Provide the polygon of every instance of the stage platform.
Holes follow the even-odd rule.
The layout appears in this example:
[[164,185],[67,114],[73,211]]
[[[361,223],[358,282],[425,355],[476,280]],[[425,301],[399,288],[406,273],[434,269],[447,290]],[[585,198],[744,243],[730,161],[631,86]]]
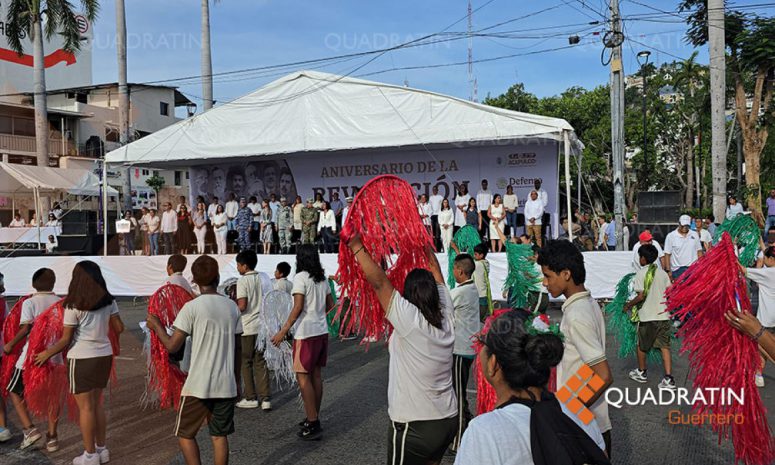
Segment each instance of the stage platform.
[[[78,261],[91,260],[100,265],[110,290],[115,296],[146,296],[152,294],[166,279],[166,265],[169,256],[47,256],[0,258],[0,271],[5,277],[6,296],[24,295],[31,292],[31,275],[40,267],[52,268],[57,276],[55,292],[62,295],[66,293],[73,267]],[[622,252],[584,252],[587,275],[586,285],[596,299],[612,298],[618,281],[626,274],[632,272],[632,251]],[[490,253],[487,258],[491,266],[490,277],[493,297],[499,299],[507,271],[506,253]],[[259,255],[257,270],[273,276],[277,264],[284,261],[295,267],[295,255]],[[230,278],[239,276],[236,267],[235,255],[212,255],[219,262],[222,282]],[[321,261],[327,275],[334,275],[337,269],[337,254],[321,254]],[[437,254],[438,258],[445,276],[447,271],[447,254]],[[197,257],[191,254],[184,276],[191,280],[190,266]]]

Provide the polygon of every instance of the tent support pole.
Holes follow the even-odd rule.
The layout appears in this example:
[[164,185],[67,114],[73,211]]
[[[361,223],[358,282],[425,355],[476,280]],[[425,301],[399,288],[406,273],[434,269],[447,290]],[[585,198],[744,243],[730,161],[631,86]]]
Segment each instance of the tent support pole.
[[103,257],[108,255],[108,207],[107,203],[108,199],[107,164],[103,157],[102,170],[102,197],[103,219]]
[[569,131],[563,130],[564,148],[565,176],[566,184],[566,199],[567,207],[568,229],[568,236],[571,243],[574,239],[573,234],[573,219],[572,204],[570,180],[570,155],[571,147]]
[[41,220],[40,211],[40,192],[38,188],[34,188],[33,191],[35,206],[35,214],[37,233],[38,238],[37,245],[39,251],[41,248],[41,241],[40,243],[41,235],[41,231],[40,224]]

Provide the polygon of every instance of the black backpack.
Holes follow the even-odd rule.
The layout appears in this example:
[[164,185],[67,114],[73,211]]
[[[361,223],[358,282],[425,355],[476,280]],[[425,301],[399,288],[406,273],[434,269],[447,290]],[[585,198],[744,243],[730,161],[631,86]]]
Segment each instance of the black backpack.
[[524,405],[531,409],[530,425],[531,453],[535,465],[610,465],[610,461],[603,450],[591,439],[583,429],[563,412],[558,401],[553,394],[543,390],[540,403],[533,400],[521,399],[514,397],[497,408],[501,408],[516,403]]

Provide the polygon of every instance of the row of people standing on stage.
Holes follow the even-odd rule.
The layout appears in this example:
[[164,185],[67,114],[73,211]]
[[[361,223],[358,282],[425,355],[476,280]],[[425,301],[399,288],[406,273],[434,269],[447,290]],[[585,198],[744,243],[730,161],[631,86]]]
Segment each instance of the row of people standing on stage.
[[130,212],[125,213],[124,219],[130,222],[130,232],[122,235],[121,254],[134,255],[136,249],[147,255],[182,253],[205,253],[207,243],[215,242],[218,255],[227,253],[229,243],[235,243],[239,250],[258,248],[265,253],[289,253],[294,244],[317,243],[319,238],[325,252],[334,252],[338,240],[337,233],[347,214],[352,198],[348,196],[346,204],[339,199],[338,193],[334,193],[330,201],[325,201],[320,193],[304,202],[298,195],[292,205],[284,196],[278,200],[274,194],[260,202],[254,197],[237,199],[232,193],[225,205],[215,196],[208,204],[200,195],[193,210],[187,205],[185,196],[181,196],[176,207],[170,202],[163,203],[161,214],[155,209],[142,208],[139,219]]
[[[437,187],[433,187],[431,196],[422,195],[418,197],[418,208],[421,218],[433,237],[437,249],[448,250],[454,233],[463,226],[470,225],[476,228],[485,243],[489,240],[491,251],[503,252],[504,244],[499,239],[496,228],[510,237],[518,237],[517,227],[518,221],[519,200],[512,187],[508,186],[504,195],[490,191],[487,179],[481,181],[481,188],[474,197],[469,194],[467,184],[460,185],[453,203],[448,199],[440,195]],[[541,246],[545,233],[544,216],[548,202],[548,193],[541,188],[541,180],[535,179],[534,187],[524,205],[523,212],[525,219],[524,231],[535,243]]]

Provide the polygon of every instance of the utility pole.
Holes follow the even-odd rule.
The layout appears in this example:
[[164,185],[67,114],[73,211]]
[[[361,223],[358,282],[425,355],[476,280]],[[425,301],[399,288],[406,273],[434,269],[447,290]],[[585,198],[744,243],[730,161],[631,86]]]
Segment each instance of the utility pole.
[[614,207],[615,224],[617,243],[616,250],[624,250],[623,226],[625,214],[625,201],[623,176],[624,166],[624,76],[621,47],[623,40],[621,19],[619,11],[619,0],[610,0],[611,18],[611,31],[610,40],[606,45],[612,49],[610,64],[610,77],[612,148],[613,167]]
[[713,212],[716,219],[720,221],[724,217],[726,202],[726,183],[727,173],[726,160],[727,156],[725,111],[726,103],[725,59],[725,23],[724,0],[708,0],[708,32],[710,51],[710,86],[711,108],[711,143],[712,167]]
[[468,1],[467,18],[468,40],[468,81],[470,88],[470,93],[469,100],[475,102],[477,101],[477,84],[475,76],[474,78],[473,61],[473,13],[471,0]]
[[201,0],[201,67],[202,81],[203,103],[203,110],[206,111],[212,108],[214,103],[213,98],[212,63],[211,50],[209,0]]
[[[116,16],[116,40],[118,67],[118,86],[119,100],[118,104],[119,112],[119,137],[120,145],[125,147],[129,142],[129,91],[127,77],[127,35],[124,0],[115,0]],[[131,174],[132,166],[127,167],[123,177],[124,211],[132,211],[131,178]]]

